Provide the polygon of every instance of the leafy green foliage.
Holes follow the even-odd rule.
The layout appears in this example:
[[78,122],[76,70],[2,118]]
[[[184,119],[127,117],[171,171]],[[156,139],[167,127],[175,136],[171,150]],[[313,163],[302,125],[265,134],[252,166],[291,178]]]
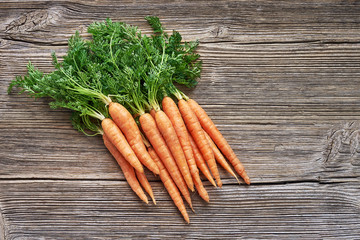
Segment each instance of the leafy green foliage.
[[61,107],[70,109],[75,112],[72,117],[73,127],[87,135],[86,128],[94,132],[99,132],[98,126],[100,122],[92,118],[101,120],[108,116],[107,105],[112,101],[116,101],[122,104],[133,114],[141,114],[152,108],[158,109],[162,98],[166,95],[182,96],[173,83],[183,84],[188,87],[194,87],[197,83],[196,79],[200,76],[201,68],[201,62],[198,55],[195,51],[199,42],[182,42],[182,38],[179,32],[173,31],[170,36],[166,33],[158,17],[149,16],[145,18],[153,29],[155,34],[150,36],[143,35],[137,27],[120,22],[113,22],[110,18],[102,22],[95,22],[88,27],[88,32],[92,34],[92,40],[84,40],[77,31],[68,41],[68,52],[59,63],[55,53],[52,54],[55,70],[48,74],[44,74],[29,63],[27,76],[17,77],[9,86],[9,93],[14,86],[21,87],[21,92],[26,92],[33,97],[48,97],[53,98],[49,105],[53,108]]

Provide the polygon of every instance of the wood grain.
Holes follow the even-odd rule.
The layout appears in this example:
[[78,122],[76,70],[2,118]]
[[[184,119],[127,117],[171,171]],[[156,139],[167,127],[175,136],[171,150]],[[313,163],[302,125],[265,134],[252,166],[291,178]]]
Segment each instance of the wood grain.
[[198,197],[194,195],[194,206],[196,213],[190,213],[191,222],[189,226],[179,220],[178,212],[160,183],[153,184],[158,202],[157,206],[140,203],[125,182],[115,181],[48,181],[6,181],[1,183],[6,190],[2,197],[4,203],[3,210],[12,224],[8,230],[8,234],[14,238],[38,239],[44,237],[52,239],[101,239],[118,238],[161,239],[165,238],[186,239],[195,239],[199,238],[210,239],[258,238],[271,239],[275,237],[286,238],[318,239],[336,236],[340,239],[349,239],[356,238],[360,232],[359,203],[359,184],[324,184],[310,183],[252,186],[245,188],[238,188],[234,195],[234,186],[225,186],[220,190],[209,187],[209,193],[211,197],[211,203],[207,204]]
[[[171,238],[204,239],[356,239],[360,234],[359,204],[360,154],[360,116],[359,112],[360,94],[360,4],[356,1],[182,1],[69,1],[34,1],[13,0],[0,3],[0,210],[0,239],[167,239]],[[70,112],[62,109],[52,110],[48,108],[48,99],[30,99],[26,95],[6,94],[8,83],[16,76],[25,74],[28,61],[47,72],[52,70],[50,52],[55,51],[61,57],[66,51],[66,40],[77,30],[87,38],[86,27],[92,22],[110,18],[138,25],[144,33],[151,33],[143,17],[150,14],[159,16],[169,33],[173,28],[181,32],[185,40],[200,39],[199,51],[204,67],[198,86],[185,92],[203,106],[242,160],[253,183],[250,187],[239,185],[226,171],[220,171],[224,184],[223,189],[214,189],[205,181],[211,200],[211,204],[205,204],[196,194],[192,195],[196,214],[190,213],[191,225],[186,225],[157,178],[148,173],[159,206],[146,206],[130,191],[119,168],[103,145],[100,137],[87,137],[75,131],[69,122]]]

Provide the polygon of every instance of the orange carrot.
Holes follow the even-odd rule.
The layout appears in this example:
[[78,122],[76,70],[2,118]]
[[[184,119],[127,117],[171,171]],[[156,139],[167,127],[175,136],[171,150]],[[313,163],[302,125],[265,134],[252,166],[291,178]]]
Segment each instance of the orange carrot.
[[237,173],[242,177],[247,184],[250,184],[250,179],[247,174],[243,165],[238,158],[226,140],[217,128],[213,122],[202,107],[195,101],[191,99],[187,101],[191,108],[194,112],[201,124],[203,128],[209,135],[224,155],[230,162],[234,168]]
[[140,131],[134,119],[127,109],[120,104],[112,101],[109,105],[109,112],[113,120],[124,134],[130,146],[133,150],[135,154],[142,164],[143,164],[151,171],[156,174],[160,173],[157,166],[153,161],[148,153],[144,144],[141,137]]
[[170,120],[166,114],[162,110],[158,110],[155,115],[155,118],[157,126],[165,141],[173,156],[182,175],[187,185],[191,191],[194,191],[194,185],[186,159],[184,153],[177,135],[175,130]]
[[189,131],[199,149],[204,159],[207,163],[212,174],[216,180],[218,186],[221,187],[222,183],[220,177],[213,152],[205,136],[202,128],[196,116],[188,104],[184,99],[180,99],[178,103],[179,109]]
[[141,115],[139,120],[143,131],[163,163],[176,184],[180,191],[183,195],[185,199],[189,204],[192,208],[192,205],[189,191],[180,171],[177,166],[175,161],[163,138],[156,125],[155,121],[151,115],[146,113]]
[[105,118],[101,123],[103,130],[112,144],[115,146],[122,155],[136,170],[140,172],[144,172],[141,162],[138,159],[130,146],[121,131],[115,123],[111,119],[107,118]]
[[155,200],[151,185],[150,184],[145,174],[146,173],[139,173],[138,171],[134,171],[136,172],[136,175],[140,183],[147,193],[148,193],[152,200],[155,205],[156,205],[156,200]]
[[155,117],[156,111],[153,109],[151,109],[150,112],[151,116],[155,119]]
[[187,135],[189,135],[189,139],[191,144],[194,155],[194,156],[196,163],[197,166],[204,175],[210,182],[212,185],[216,187],[216,184],[201,154],[200,151],[197,146],[190,134]]
[[148,204],[148,200],[139,183],[136,177],[134,168],[125,160],[121,154],[117,149],[111,142],[109,138],[108,138],[106,134],[103,134],[103,140],[105,145],[112,155],[116,160],[121,168],[126,179],[132,189],[144,202]]
[[172,199],[174,203],[177,207],[183,216],[186,222],[189,223],[190,221],[184,203],[182,199],[179,191],[174,182],[165,168],[163,164],[152,147],[151,146],[148,150],[153,159],[158,165],[160,172],[160,177],[164,185]]
[[162,101],[163,110],[169,118],[175,130],[186,158],[193,181],[196,188],[199,194],[205,201],[209,202],[209,197],[207,192],[202,183],[199,175],[199,171],[196,165],[196,163],[191,145],[186,127],[178,108],[175,102],[169,97],[165,97]]
[[208,134],[204,131],[204,133],[206,137],[210,144],[215,156],[216,161],[228,172],[240,183],[236,175],[233,171],[228,163],[220,151],[212,140]]

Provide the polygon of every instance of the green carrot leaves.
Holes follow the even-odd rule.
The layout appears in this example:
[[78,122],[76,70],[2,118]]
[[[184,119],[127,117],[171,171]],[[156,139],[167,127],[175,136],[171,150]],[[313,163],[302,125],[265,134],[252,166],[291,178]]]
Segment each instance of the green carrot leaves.
[[[199,42],[182,42],[181,34],[174,30],[170,36],[166,33],[158,17],[149,16],[145,18],[154,31],[154,35],[149,36],[142,34],[138,28],[122,22],[114,22],[110,19],[100,22],[94,22],[88,27],[88,31],[93,37],[89,40],[83,39],[77,31],[69,40],[67,53],[60,62],[55,53],[52,53],[53,63],[55,70],[47,74],[42,72],[29,63],[27,76],[18,77],[11,82],[8,91],[10,92],[14,86],[21,88],[21,92],[26,92],[33,97],[49,97],[53,100],[49,104],[53,108],[63,107],[75,111],[85,122],[90,123],[89,117],[100,119],[109,116],[106,107],[112,100],[121,103],[133,114],[142,114],[152,108],[159,108],[159,103],[164,95],[177,94],[174,83],[182,84],[188,87],[194,87],[197,83],[196,79],[200,76],[201,68],[201,62],[198,55],[195,51]],[[96,130],[89,124],[78,127],[75,122],[74,127],[83,132],[83,127],[92,130]],[[78,121],[79,117],[72,117]]]

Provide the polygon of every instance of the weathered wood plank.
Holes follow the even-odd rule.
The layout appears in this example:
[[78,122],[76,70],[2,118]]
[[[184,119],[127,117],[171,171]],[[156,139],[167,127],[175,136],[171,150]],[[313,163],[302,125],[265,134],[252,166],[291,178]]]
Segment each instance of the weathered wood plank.
[[96,239],[125,238],[158,239],[170,238],[183,239],[242,239],[260,239],[325,239],[354,239],[360,234],[359,201],[359,184],[316,184],[318,183],[252,186],[245,189],[235,185],[229,185],[219,189],[208,186],[211,202],[207,205],[197,197],[194,197],[194,206],[196,213],[190,213],[191,225],[184,223],[178,211],[172,204],[167,194],[159,182],[153,183],[158,205],[147,205],[140,202],[137,198],[123,182],[110,181],[1,181],[2,190],[0,195],[8,231],[8,239],[75,239]]
[[[360,49],[357,44],[339,45],[331,45],[301,43],[297,44],[274,44],[270,48],[265,45],[238,45],[230,43],[210,43],[201,45],[199,50],[204,64],[204,71],[199,84],[193,91],[186,91],[197,100],[207,111],[242,159],[254,182],[295,181],[301,179],[317,180],[322,173],[325,165],[321,161],[323,150],[327,146],[327,138],[332,129],[341,130],[346,122],[359,122],[360,116],[356,110],[359,100],[358,90],[359,82],[358,74],[360,55]],[[24,73],[26,61],[30,58],[40,69],[50,70],[50,51],[25,43],[20,45],[23,50],[20,54],[12,44],[0,50],[7,54],[2,56],[6,66],[1,66],[2,88],[0,112],[3,117],[0,121],[0,129],[6,129],[0,137],[3,143],[1,147],[2,165],[0,169],[2,178],[77,178],[81,179],[96,178],[119,178],[118,169],[115,163],[106,152],[99,138],[91,138],[83,136],[72,129],[69,123],[69,111],[48,110],[47,100],[33,100],[24,95],[6,95],[6,86],[17,72]],[[341,158],[350,163],[351,158],[359,159],[359,155],[356,151],[351,155],[349,148]],[[354,172],[358,172],[358,166],[354,166],[342,173],[346,177],[354,176]],[[357,130],[357,123],[352,129]],[[63,50],[67,48],[56,47]],[[343,66],[341,72],[339,66]]]
[[[360,7],[357,2],[317,1],[297,2],[278,1],[274,2],[270,1],[178,1],[168,2],[158,1],[154,2],[142,1],[138,3],[111,1],[92,2],[86,1],[67,2],[59,1],[30,1],[22,2],[20,9],[18,1],[3,3],[0,16],[5,16],[7,20],[0,24],[0,29],[4,29],[6,38],[32,42],[40,44],[63,44],[67,41],[62,35],[68,36],[81,26],[82,31],[91,22],[109,17],[115,20],[120,20],[145,27],[143,17],[150,14],[161,16],[165,25],[170,29],[174,26],[185,35],[185,38],[198,38],[203,41],[234,41],[248,43],[288,42],[301,41],[354,42],[359,42],[359,13]],[[48,36],[48,32],[52,32],[52,36]]]
[[[360,123],[359,106],[360,60],[360,4],[356,1],[313,1],[299,2],[277,1],[120,1],[12,1],[0,2],[0,227],[0,239],[67,239],[142,238],[161,239],[176,238],[231,239],[235,238],[276,239],[353,239],[359,236]],[[127,186],[119,168],[103,146],[100,138],[86,137],[72,129],[69,123],[69,110],[49,110],[46,99],[33,100],[23,95],[6,95],[6,89],[11,79],[25,72],[25,65],[30,60],[43,71],[52,70],[50,52],[55,50],[60,56],[66,52],[66,41],[77,29],[86,37],[86,28],[91,22],[110,18],[138,25],[146,33],[151,32],[142,17],[150,14],[159,16],[168,30],[175,29],[181,32],[185,40],[200,39],[200,53],[205,66],[199,85],[193,90],[186,92],[204,107],[241,158],[254,184],[249,187],[236,184],[235,180],[221,170],[221,175],[225,183],[223,189],[214,189],[206,182],[212,202],[206,205],[195,193],[193,197],[196,214],[190,213],[192,224],[186,225],[157,178],[148,174],[159,204],[155,206],[145,206]]]

